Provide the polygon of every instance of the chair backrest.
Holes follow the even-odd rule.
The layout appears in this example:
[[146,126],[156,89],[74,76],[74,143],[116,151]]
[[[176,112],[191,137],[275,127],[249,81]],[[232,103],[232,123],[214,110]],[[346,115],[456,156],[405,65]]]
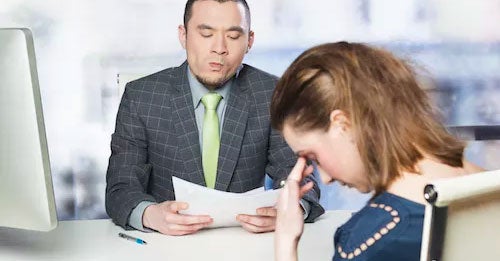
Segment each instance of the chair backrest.
[[426,207],[424,222],[421,255],[421,261],[476,260],[500,260],[500,170],[490,171],[454,178],[440,180],[426,186],[424,193],[425,198],[429,202]]

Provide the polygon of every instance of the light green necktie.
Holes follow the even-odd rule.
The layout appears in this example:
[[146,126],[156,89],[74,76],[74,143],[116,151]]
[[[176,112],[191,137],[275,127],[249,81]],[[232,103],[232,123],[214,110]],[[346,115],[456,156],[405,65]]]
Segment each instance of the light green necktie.
[[208,93],[202,97],[201,101],[205,107],[203,126],[203,139],[202,160],[204,175],[207,187],[214,188],[216,179],[219,150],[220,145],[219,130],[219,119],[216,110],[222,96],[216,93]]

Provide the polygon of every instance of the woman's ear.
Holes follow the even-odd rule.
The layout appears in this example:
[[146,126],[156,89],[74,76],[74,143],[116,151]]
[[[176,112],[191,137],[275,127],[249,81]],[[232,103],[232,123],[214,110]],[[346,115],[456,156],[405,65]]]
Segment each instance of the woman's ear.
[[330,129],[334,130],[338,130],[342,132],[347,132],[350,128],[350,121],[347,115],[344,111],[337,109],[333,110],[330,114]]

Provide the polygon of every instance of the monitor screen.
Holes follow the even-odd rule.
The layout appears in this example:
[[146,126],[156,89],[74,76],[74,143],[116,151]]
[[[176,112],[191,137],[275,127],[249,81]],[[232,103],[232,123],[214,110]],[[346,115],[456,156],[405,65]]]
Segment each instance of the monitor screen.
[[0,227],[5,227],[44,231],[49,231],[57,226],[57,217],[52,183],[39,87],[38,82],[32,33],[29,29],[0,28]]

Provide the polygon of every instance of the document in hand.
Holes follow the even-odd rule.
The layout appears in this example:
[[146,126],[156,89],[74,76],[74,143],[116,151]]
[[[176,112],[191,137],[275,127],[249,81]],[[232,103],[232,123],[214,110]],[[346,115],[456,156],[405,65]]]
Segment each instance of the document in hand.
[[256,208],[274,206],[276,203],[281,189],[264,191],[263,187],[252,190],[245,193],[235,193],[227,192],[211,189],[174,177],[173,178],[173,183],[176,197],[176,201],[188,202],[189,206],[187,210],[181,212],[182,214],[197,215],[208,215],[212,217],[214,221],[210,227],[219,227],[240,226],[236,219],[237,214],[245,214],[256,215]]

